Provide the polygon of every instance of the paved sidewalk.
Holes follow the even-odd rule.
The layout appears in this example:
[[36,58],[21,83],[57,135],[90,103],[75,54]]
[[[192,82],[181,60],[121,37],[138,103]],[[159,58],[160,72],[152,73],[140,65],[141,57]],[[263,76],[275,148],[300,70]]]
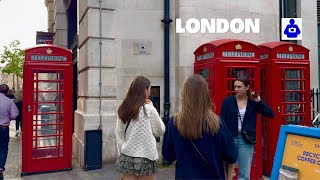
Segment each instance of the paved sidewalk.
[[[8,157],[6,165],[6,171],[4,172],[4,176],[5,180],[65,180],[98,180],[102,179],[107,180],[119,180],[120,178],[119,173],[116,172],[114,164],[110,165],[105,165],[102,169],[89,171],[85,171],[80,168],[79,164],[74,160],[72,164],[73,166],[71,171],[63,171],[51,173],[37,174],[22,177],[20,176],[21,170],[21,161],[22,157],[21,152],[21,137],[15,137],[15,121],[11,121],[10,128],[10,140]],[[159,180],[167,180],[174,179],[175,175],[175,170],[172,166],[171,168],[160,168],[156,178]],[[266,180],[270,178],[267,177],[262,177]]]
[[[51,179],[56,180],[119,180],[120,178],[119,173],[117,173],[115,169],[115,165],[111,165],[107,165],[102,168],[103,169],[89,171],[85,171],[79,168],[78,169],[74,169],[70,171],[66,171],[51,173],[33,175],[21,177],[13,178],[12,179],[33,180],[47,180]],[[174,168],[165,168],[163,169],[159,169],[159,171],[157,175],[157,179],[160,180],[167,180],[174,179]],[[6,178],[9,179],[11,178]]]
[[[8,157],[6,165],[6,169],[4,173],[4,179],[7,180],[52,180],[98,180],[102,179],[107,180],[120,180],[119,172],[118,174],[115,169],[116,165],[106,165],[101,169],[97,170],[87,171],[82,170],[77,162],[73,161],[73,170],[69,171],[63,171],[51,173],[37,174],[22,177],[20,176],[21,170],[21,137],[15,137],[15,121],[11,121],[10,128],[10,137],[9,150]],[[160,168],[157,177],[158,180],[165,180],[174,179],[174,172],[175,172],[174,168]]]

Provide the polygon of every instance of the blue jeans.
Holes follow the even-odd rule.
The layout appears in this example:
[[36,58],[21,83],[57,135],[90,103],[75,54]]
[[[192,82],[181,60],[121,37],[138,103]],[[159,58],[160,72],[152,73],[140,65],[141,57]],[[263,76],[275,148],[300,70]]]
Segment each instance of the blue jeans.
[[238,179],[241,180],[250,180],[250,174],[252,159],[254,150],[254,146],[245,142],[243,139],[243,138],[240,133],[239,133],[237,137],[233,139],[238,151],[238,161],[237,159],[238,167]]
[[4,170],[6,168],[4,168],[6,161],[8,153],[9,134],[9,127],[3,128],[4,127],[0,127],[0,170]]

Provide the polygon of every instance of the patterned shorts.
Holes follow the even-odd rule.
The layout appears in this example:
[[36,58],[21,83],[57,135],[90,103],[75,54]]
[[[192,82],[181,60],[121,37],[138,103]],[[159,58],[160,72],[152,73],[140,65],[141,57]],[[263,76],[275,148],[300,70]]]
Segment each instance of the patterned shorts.
[[123,173],[130,174],[137,176],[146,176],[151,175],[157,173],[158,167],[156,161],[152,161],[146,158],[134,157],[132,157],[122,154],[122,152],[116,163],[117,164],[117,168],[116,169],[119,173]]

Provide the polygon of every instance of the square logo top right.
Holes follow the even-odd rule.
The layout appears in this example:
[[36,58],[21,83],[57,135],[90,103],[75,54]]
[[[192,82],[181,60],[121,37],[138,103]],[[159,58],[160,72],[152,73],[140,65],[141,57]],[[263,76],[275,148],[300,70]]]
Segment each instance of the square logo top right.
[[302,18],[281,18],[281,40],[302,40]]

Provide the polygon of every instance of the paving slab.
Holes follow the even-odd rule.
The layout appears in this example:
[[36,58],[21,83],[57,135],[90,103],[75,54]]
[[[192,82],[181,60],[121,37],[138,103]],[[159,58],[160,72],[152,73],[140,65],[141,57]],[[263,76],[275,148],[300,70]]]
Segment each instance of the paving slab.
[[[4,179],[7,180],[101,180],[119,180],[120,176],[116,169],[116,164],[107,165],[103,165],[102,169],[88,171],[84,171],[74,159],[72,165],[72,170],[68,171],[53,172],[49,173],[35,174],[21,177],[21,161],[22,157],[21,150],[22,150],[21,143],[21,136],[15,138],[15,121],[11,121],[10,126],[10,137],[9,150],[8,157],[6,165],[6,170],[4,173]],[[171,167],[160,167],[157,176],[157,180],[170,180],[174,179],[175,175],[175,169],[172,165]],[[270,179],[264,176],[263,179]]]
[[[10,126],[10,133],[9,131],[10,136],[9,149],[5,172],[4,173],[4,179],[7,180],[101,180],[119,180],[120,176],[116,169],[116,164],[108,165],[104,165],[101,169],[88,171],[84,171],[74,159],[72,165],[72,170],[68,171],[65,171],[46,173],[29,175],[21,177],[21,161],[22,157],[21,136],[15,137],[16,132],[15,127],[15,121],[11,121]],[[174,179],[174,172],[175,170],[173,166],[172,168],[160,168],[156,178],[159,180],[165,180]]]

